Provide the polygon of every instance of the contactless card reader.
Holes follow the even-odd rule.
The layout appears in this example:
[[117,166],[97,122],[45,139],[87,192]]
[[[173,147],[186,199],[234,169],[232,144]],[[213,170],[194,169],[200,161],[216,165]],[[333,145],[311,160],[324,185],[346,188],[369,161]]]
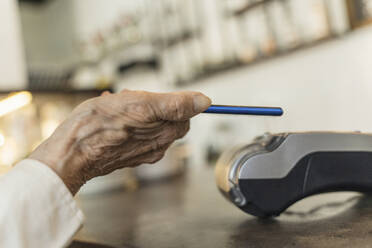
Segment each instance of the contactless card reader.
[[218,187],[225,196],[238,207],[248,213],[260,217],[278,216],[295,202],[304,198],[318,193],[340,191],[354,191],[367,192],[372,191],[372,135],[355,133],[310,132],[308,133],[289,133],[272,135],[268,134],[258,138],[251,144],[233,149],[223,154],[217,163],[216,170],[216,178]]

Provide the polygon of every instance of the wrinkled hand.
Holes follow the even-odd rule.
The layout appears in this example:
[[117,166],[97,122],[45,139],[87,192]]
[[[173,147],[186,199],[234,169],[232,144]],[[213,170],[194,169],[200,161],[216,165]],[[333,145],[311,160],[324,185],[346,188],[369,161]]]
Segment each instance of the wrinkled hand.
[[145,163],[153,163],[161,159],[169,146],[176,140],[184,136],[189,130],[189,119],[208,108],[211,103],[209,98],[200,93],[194,92],[156,93],[125,90],[117,94],[107,94],[88,100],[79,105],[63,123],[58,127],[54,133],[31,154],[30,158],[44,163],[54,170],[61,178],[72,193],[76,194],[82,185],[92,178],[110,173],[117,169],[125,167],[133,167]]

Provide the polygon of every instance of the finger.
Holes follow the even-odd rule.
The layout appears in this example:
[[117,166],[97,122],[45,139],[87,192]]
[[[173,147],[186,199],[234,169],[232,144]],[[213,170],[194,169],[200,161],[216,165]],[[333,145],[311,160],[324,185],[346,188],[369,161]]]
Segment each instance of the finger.
[[108,91],[105,91],[101,93],[101,97],[102,96],[110,95],[112,93]]
[[161,137],[164,138],[168,138],[169,140],[174,139],[182,138],[189,130],[190,124],[190,120],[175,122],[166,121],[162,122],[157,126],[153,128],[135,128],[131,131],[136,139],[139,140],[153,140]]
[[151,146],[147,145],[145,149],[137,150],[133,152],[132,152],[130,156],[127,154],[122,153],[122,155],[115,158],[105,165],[104,164],[105,170],[111,170],[111,171],[122,168],[127,167],[134,167],[144,163],[153,163],[161,159],[164,155],[166,151],[172,143],[169,143],[162,146],[162,147],[157,150],[153,150]]
[[155,116],[157,120],[182,121],[187,120],[196,115],[202,112],[208,108],[211,104],[211,100],[206,96],[201,93],[197,92],[177,92],[173,93],[151,93],[150,103],[154,111]]
[[[190,121],[188,120],[186,121],[174,122],[170,122],[169,126],[167,129],[163,129],[159,137],[159,139],[164,139],[168,141],[168,142],[172,142],[185,136],[185,134],[189,131],[190,125]],[[161,142],[164,143],[166,142]]]
[[130,140],[130,142],[126,142],[112,153],[111,156],[117,158],[124,163],[129,160],[130,160],[135,157],[140,157],[144,155],[145,154],[160,150],[165,149],[170,146],[173,142],[174,140],[169,141],[165,139],[156,139],[152,140],[148,140],[142,141],[134,140]]
[[134,167],[138,166],[142,164],[153,164],[161,160],[164,156],[166,152],[170,145],[167,146],[155,151],[151,151],[149,152],[133,158],[127,161],[125,166],[130,167]]
[[165,155],[165,153],[168,148],[168,147],[165,149],[159,150],[152,153],[148,154],[141,159],[142,160],[137,162],[140,163],[137,165],[144,164],[153,164],[161,160]]
[[182,122],[178,122],[177,124],[178,130],[178,134],[177,139],[183,138],[188,132],[190,129],[190,120],[189,120]]
[[185,121],[183,122],[175,123],[168,122],[166,127],[163,132],[158,132],[156,137],[149,139],[149,136],[138,136],[136,135],[131,137],[131,141],[127,142],[118,149],[111,153],[107,153],[101,156],[106,157],[111,157],[111,162],[105,165],[109,167],[113,165],[114,169],[124,167],[131,161],[140,161],[140,159],[148,155],[158,151],[163,151],[167,150],[170,145],[177,139],[182,137],[186,134],[189,129],[189,121]]

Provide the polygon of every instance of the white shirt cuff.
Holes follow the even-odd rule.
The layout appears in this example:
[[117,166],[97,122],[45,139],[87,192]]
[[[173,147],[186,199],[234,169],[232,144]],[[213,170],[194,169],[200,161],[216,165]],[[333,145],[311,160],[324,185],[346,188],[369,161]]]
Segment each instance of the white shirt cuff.
[[0,177],[0,232],[2,237],[0,240],[0,247],[63,247],[69,244],[75,234],[80,228],[84,220],[83,213],[78,207],[72,195],[66,186],[57,174],[47,166],[36,160],[27,159],[20,162],[11,170],[6,174]]

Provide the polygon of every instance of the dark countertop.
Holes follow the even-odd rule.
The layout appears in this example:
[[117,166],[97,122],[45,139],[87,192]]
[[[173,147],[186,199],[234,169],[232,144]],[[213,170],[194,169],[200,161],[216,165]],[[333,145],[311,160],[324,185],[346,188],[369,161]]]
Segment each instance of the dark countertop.
[[215,183],[213,170],[202,167],[190,172],[185,175],[165,182],[146,185],[134,192],[117,191],[103,194],[80,197],[79,201],[86,216],[85,226],[77,235],[71,247],[108,247],[92,245],[84,242],[99,243],[114,247],[146,248],[151,247],[211,247],[215,248],[238,247],[372,247],[372,197],[356,193],[333,193],[316,196],[296,204],[278,218],[274,219],[260,219],[247,215],[224,199],[217,189]]

